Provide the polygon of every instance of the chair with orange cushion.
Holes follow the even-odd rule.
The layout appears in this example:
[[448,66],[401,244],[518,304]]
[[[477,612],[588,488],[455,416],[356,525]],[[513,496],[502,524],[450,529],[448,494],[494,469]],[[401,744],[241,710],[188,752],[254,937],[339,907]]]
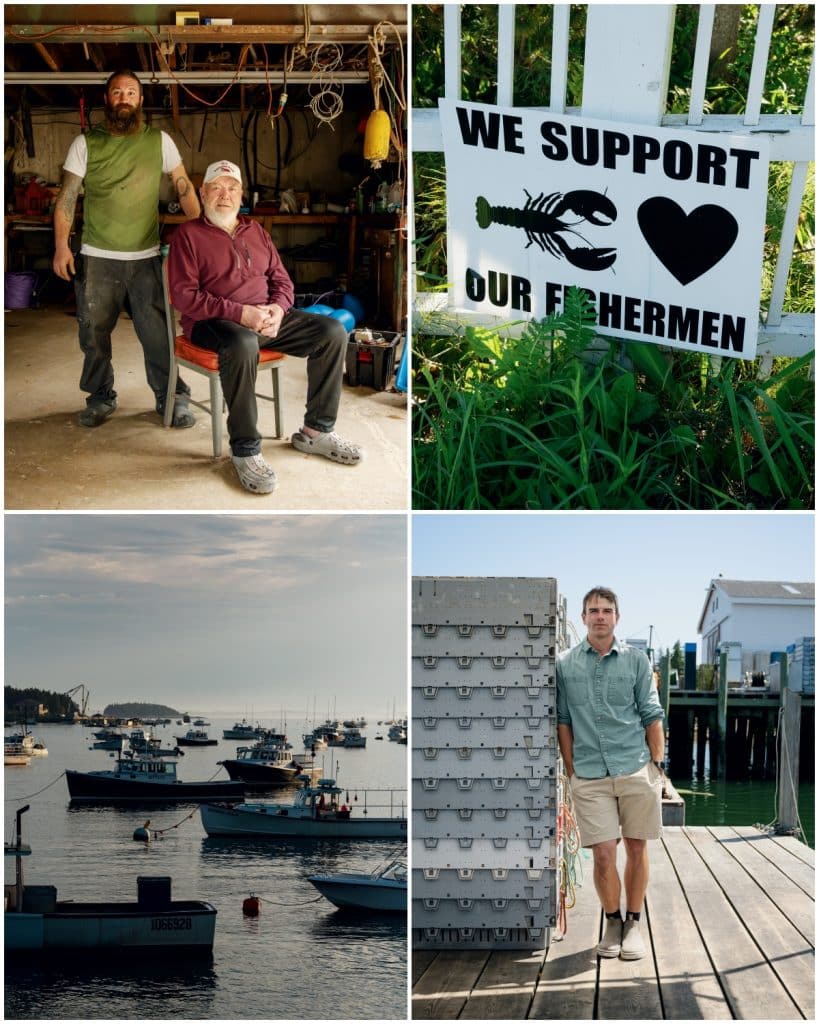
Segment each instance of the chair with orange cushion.
[[[164,414],[164,426],[170,427],[173,417],[178,367],[184,367],[208,377],[210,389],[210,400],[207,404],[190,398],[189,402],[211,414],[214,458],[221,456],[223,445],[223,423],[224,401],[219,373],[218,353],[193,344],[183,333],[177,333],[173,306],[168,283],[167,263],[163,261],[163,288],[170,359],[169,381]],[[285,354],[268,348],[260,348],[258,371],[270,370],[272,375],[272,396],[257,393],[258,398],[274,402],[275,436],[278,440],[283,437],[282,410],[278,372],[280,363],[286,358]]]

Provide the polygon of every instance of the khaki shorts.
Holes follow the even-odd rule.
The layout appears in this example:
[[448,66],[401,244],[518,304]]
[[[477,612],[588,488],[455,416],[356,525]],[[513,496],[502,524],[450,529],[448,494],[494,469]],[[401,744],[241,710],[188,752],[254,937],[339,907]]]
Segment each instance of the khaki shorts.
[[662,812],[661,799],[663,776],[651,761],[633,774],[599,779],[583,779],[573,775],[570,781],[575,816],[583,848],[622,837],[637,839],[658,839],[662,833]]

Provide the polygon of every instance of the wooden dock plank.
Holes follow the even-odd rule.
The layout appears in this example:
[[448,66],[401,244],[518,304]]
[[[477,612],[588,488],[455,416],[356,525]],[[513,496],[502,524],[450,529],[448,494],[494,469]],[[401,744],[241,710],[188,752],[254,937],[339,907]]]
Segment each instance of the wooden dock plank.
[[494,1019],[506,1017],[513,1020],[521,1020],[527,1017],[537,981],[547,952],[543,949],[534,953],[526,951],[511,951],[493,952],[471,993],[465,1008],[460,1015],[461,1019]]
[[785,917],[754,876],[750,875],[711,832],[694,831],[691,836],[692,844],[702,858],[734,909],[739,914],[753,941],[762,952],[790,997],[805,1017],[813,1019],[815,958],[813,948]]
[[730,1009],[716,975],[665,845],[662,841],[649,843],[650,870],[651,874],[647,898],[647,909],[664,1017],[671,1020],[731,1018]]
[[[654,1020],[663,1018],[658,983],[651,948],[650,930],[644,918],[641,927],[647,950],[646,956],[639,960],[627,961],[616,958],[601,958],[599,962],[599,984],[596,1018],[610,1020]],[[625,850],[621,843],[618,848],[618,868],[622,879],[625,871]],[[625,891],[621,895],[622,904],[621,908],[625,917]]]
[[815,851],[802,842],[792,836],[772,836],[773,840],[784,849],[815,869]]
[[429,967],[438,954],[437,951],[421,950],[414,950],[411,954],[411,971],[412,985],[414,986],[423,974]]
[[709,826],[710,830],[728,852],[738,861],[809,943],[815,947],[815,904],[783,871],[766,858],[764,845],[745,841],[732,826]]
[[441,950],[419,980],[413,993],[412,1013],[414,1019],[456,1019],[463,1009],[475,984],[489,957],[489,950]]
[[765,958],[751,938],[731,903],[700,855],[708,849],[706,842],[700,843],[697,856],[692,856],[692,847],[701,833],[710,838],[712,847],[718,846],[704,826],[665,832],[663,841],[672,858],[711,959],[717,971],[734,1016],[740,1019],[790,1020],[801,1018],[798,1008]]
[[553,939],[547,952],[468,950],[420,950],[413,953],[413,1019],[594,1019],[761,1019],[788,1020],[814,1016],[813,953],[813,878],[812,859],[787,836],[784,843],[752,828],[713,826],[709,828],[665,828],[662,841],[649,844],[652,869],[643,928],[650,952],[641,962],[599,961],[593,951],[600,934],[601,914],[588,857],[585,884],[577,889],[577,905],[569,912],[567,936],[559,941]]
[[735,826],[737,833],[750,843],[757,844],[765,857],[775,864],[805,892],[813,899],[815,895],[815,869],[792,851],[789,845],[785,846],[776,838],[771,838],[750,826]]
[[536,990],[530,1013],[533,1019],[593,1020],[597,983],[597,959],[595,948],[601,933],[601,910],[592,880],[591,861],[584,868],[585,876],[583,884],[576,887],[576,901],[574,907],[567,910],[567,930],[563,937],[552,941]]

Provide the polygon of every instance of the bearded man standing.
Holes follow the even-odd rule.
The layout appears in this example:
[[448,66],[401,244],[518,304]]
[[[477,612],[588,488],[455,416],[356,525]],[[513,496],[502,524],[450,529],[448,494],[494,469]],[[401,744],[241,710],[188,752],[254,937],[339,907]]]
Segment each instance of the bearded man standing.
[[[168,134],[145,125],[143,118],[143,92],[135,73],[125,70],[112,73],[105,86],[105,122],[73,140],[65,159],[62,186],[54,211],[55,249],[53,268],[56,275],[67,281],[74,275],[80,345],[84,358],[80,387],[89,396],[78,420],[83,427],[99,427],[117,408],[112,359],[111,332],[128,297],[135,330],[143,349],[147,381],[155,397],[155,410],[162,416],[167,394],[170,362],[168,348],[159,249],[158,201],[162,176],[169,173],[182,209],[189,218],[199,216],[199,203],[176,146]],[[186,401],[190,389],[178,377],[173,427],[191,427],[195,421]],[[68,243],[79,195],[84,186],[82,242],[77,264]]]
[[283,353],[307,358],[307,395],[303,427],[291,436],[292,447],[305,454],[322,456],[341,465],[354,466],[362,460],[362,448],[340,437],[334,430],[340,400],[348,334],[339,320],[293,308],[294,287],[271,238],[258,222],[239,214],[242,196],[241,172],[234,163],[223,159],[207,167],[200,192],[204,209],[202,217],[179,226],[171,241],[168,263],[169,283],[173,305],[182,315],[182,329],[192,343],[218,353],[220,379],[227,408],[232,461],[242,487],[256,494],[270,494],[276,487],[276,474],[261,454],[261,436],[258,430],[255,387],[260,347],[269,346]]

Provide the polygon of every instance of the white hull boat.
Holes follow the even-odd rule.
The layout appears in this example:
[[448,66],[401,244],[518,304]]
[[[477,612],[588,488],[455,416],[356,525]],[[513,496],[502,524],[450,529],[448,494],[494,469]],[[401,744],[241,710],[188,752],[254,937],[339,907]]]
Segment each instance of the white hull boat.
[[391,808],[389,817],[370,813],[375,807],[368,799],[368,794],[377,794],[377,789],[366,792],[362,804],[349,806],[341,800],[342,789],[331,779],[319,779],[315,787],[306,783],[290,804],[260,802],[239,804],[232,808],[206,803],[200,805],[202,824],[209,836],[239,836],[264,838],[300,837],[317,839],[384,838],[406,839],[407,823],[404,805],[398,811]]
[[137,879],[137,902],[79,902],[58,900],[56,887],[49,885],[24,885],[21,858],[32,851],[20,841],[20,820],[27,806],[17,812],[17,834],[15,842],[5,846],[5,855],[16,857],[16,881],[5,886],[4,941],[6,955],[24,958],[28,962],[32,955],[89,956],[121,955],[122,951],[138,951],[139,956],[212,955],[215,930],[216,908],[204,901],[171,899],[171,878],[164,876],[142,876]]
[[366,910],[380,912],[407,912],[407,871],[405,859],[401,858],[392,861],[372,874],[352,873],[341,873],[329,875],[310,875],[307,879],[322,895],[340,909]]
[[12,744],[6,743],[4,746],[4,766],[29,766],[31,759],[31,753],[26,751],[20,744]]

